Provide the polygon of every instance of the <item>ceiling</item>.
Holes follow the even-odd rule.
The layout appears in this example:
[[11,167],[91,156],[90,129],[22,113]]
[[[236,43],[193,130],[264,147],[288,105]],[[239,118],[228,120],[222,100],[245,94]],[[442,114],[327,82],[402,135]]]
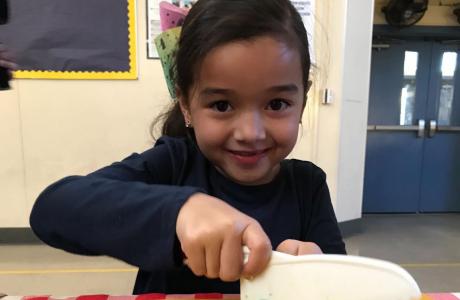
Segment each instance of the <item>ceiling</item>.
[[[429,0],[429,5],[445,5],[460,4],[460,0]],[[375,3],[379,4],[383,4],[388,3],[389,0],[375,0]]]

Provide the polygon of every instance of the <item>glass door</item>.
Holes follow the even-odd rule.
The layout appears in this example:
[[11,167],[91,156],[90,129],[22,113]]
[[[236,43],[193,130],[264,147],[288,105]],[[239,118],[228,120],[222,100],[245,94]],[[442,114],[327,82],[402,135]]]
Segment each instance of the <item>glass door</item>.
[[449,212],[460,211],[460,82],[459,59],[460,49],[459,45],[449,45],[438,43],[433,43],[432,67],[430,83],[429,100],[427,104],[427,114],[428,134],[425,142],[423,155],[424,159],[422,176],[420,212]]
[[425,125],[426,96],[428,92],[428,83],[430,79],[431,45],[421,42],[400,41],[388,44],[378,44],[373,47],[372,56],[367,142],[365,171],[363,212],[416,212],[419,206],[423,153],[423,145],[425,134]]
[[376,46],[373,51],[371,76],[364,190],[363,213],[437,212],[460,212],[460,73],[459,68],[460,62],[458,45],[430,41],[402,42]]

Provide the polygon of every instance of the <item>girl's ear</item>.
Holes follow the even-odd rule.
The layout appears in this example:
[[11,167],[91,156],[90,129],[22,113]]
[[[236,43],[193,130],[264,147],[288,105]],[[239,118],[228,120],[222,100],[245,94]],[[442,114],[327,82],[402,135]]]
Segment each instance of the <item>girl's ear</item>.
[[178,101],[180,108],[181,111],[184,118],[185,123],[186,127],[191,127],[191,117],[189,109],[189,107],[186,100],[184,98],[180,93],[176,91],[177,98],[176,101]]
[[182,113],[185,120],[185,111],[187,108],[187,106],[185,100],[183,99],[184,97],[179,87],[176,84],[175,89],[175,93],[176,97],[174,100],[178,102]]
[[305,102],[303,104],[301,113],[300,117],[299,124],[302,124],[302,120],[304,111],[306,105],[307,99],[307,95],[312,85],[312,81],[310,80],[308,80],[306,89],[305,94]]
[[306,93],[308,93],[312,85],[313,84],[311,80],[308,80],[307,84],[307,88]]
[[176,85],[176,102],[177,100],[184,119],[186,128],[191,128],[192,126],[190,110],[188,102],[185,95],[182,93],[180,88]]

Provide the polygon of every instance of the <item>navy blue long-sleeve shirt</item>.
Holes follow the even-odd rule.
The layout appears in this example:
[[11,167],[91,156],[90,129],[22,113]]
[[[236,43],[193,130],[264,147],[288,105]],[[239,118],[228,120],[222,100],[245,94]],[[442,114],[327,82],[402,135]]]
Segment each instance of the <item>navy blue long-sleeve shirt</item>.
[[239,282],[227,282],[195,276],[181,261],[181,253],[175,230],[178,212],[186,200],[194,193],[203,192],[221,199],[259,222],[269,237],[274,248],[287,239],[315,242],[326,253],[345,254],[345,249],[331,203],[324,172],[312,163],[298,160],[284,160],[281,164],[280,173],[269,183],[257,186],[246,186],[235,183],[221,174],[216,169],[201,153],[194,142],[186,138],[163,137],[150,149],[140,154],[134,154],[123,160],[84,176],[69,176],[53,184],[43,191],[35,203],[30,218],[31,227],[38,237],[49,245],[74,253],[88,255],[108,255],[122,260],[139,268],[133,294],[154,292],[165,293],[204,293],[208,292],[239,293]]

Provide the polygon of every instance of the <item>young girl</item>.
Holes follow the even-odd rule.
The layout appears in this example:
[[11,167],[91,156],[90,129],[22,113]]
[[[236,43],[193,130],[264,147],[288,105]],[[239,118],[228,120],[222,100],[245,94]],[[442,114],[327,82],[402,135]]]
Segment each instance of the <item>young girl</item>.
[[[39,197],[33,209],[30,220],[33,230],[45,243],[74,253],[90,255],[109,255],[139,267],[134,293],[160,292],[165,293],[239,293],[239,278],[257,276],[268,263],[272,249],[296,255],[312,253],[346,253],[331,203],[324,172],[310,162],[285,159],[295,145],[302,114],[306,101],[310,63],[306,31],[301,19],[289,0],[200,0],[193,6],[184,22],[177,52],[175,71],[178,98],[163,125],[163,137],[158,140],[153,148],[141,154],[136,154],[86,176],[70,176],[51,185]],[[249,261],[243,265],[242,245],[250,247]]]

